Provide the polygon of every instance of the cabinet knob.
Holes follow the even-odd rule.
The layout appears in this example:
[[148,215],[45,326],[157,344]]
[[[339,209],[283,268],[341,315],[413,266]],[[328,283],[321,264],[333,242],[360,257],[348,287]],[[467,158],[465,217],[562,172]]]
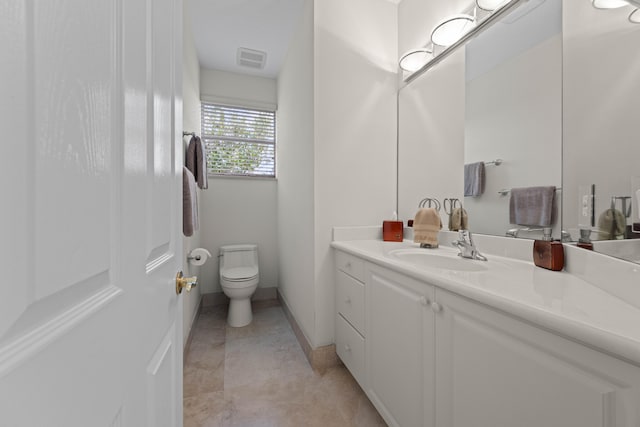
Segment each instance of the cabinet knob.
[[442,311],[442,305],[437,302],[433,302],[431,305],[432,310],[434,313],[438,313]]
[[429,301],[425,296],[422,296],[420,299],[421,304],[424,306],[428,306],[430,302]]
[[345,345],[344,347],[345,351],[350,352],[351,352],[351,347],[349,345]]
[[351,300],[350,297],[348,297],[345,299],[345,303],[350,304],[351,304]]
[[349,269],[351,268],[351,263],[350,261],[346,263],[345,266],[348,270]]

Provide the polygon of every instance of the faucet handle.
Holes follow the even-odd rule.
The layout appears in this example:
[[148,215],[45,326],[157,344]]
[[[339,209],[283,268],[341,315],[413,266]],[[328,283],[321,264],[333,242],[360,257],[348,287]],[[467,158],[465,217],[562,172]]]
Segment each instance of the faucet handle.
[[466,243],[473,246],[472,235],[470,231],[465,229],[461,229],[460,231],[459,229],[459,237],[461,241]]

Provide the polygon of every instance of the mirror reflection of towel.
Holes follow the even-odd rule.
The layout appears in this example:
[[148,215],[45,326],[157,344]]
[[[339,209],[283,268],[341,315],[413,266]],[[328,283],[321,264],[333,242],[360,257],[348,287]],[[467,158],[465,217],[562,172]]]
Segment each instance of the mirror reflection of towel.
[[555,208],[555,198],[556,186],[542,186],[537,187],[512,188],[510,191],[510,200],[509,213],[510,223],[519,225],[547,227],[553,225]]
[[467,213],[465,209],[461,207],[455,208],[449,217],[449,230],[451,231],[468,230],[468,217]]
[[476,197],[482,195],[485,189],[485,166],[484,162],[477,162],[464,165],[464,197]]
[[625,234],[626,226],[626,219],[620,210],[610,208],[604,211],[600,216],[598,220],[598,235],[600,240],[610,240],[623,239]]

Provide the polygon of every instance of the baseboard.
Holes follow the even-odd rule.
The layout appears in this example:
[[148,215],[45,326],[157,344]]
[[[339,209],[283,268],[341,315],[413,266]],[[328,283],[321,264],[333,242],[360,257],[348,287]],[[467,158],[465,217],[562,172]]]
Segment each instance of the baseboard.
[[194,326],[198,319],[202,311],[204,298],[201,298],[197,308],[193,317],[191,321],[191,326],[189,330],[189,334],[183,349],[183,364],[186,360],[192,340],[194,331]]
[[325,372],[329,368],[337,366],[341,363],[336,352],[336,348],[334,344],[319,347],[314,349],[300,327],[288,306],[286,301],[278,291],[277,298],[290,324],[299,343],[313,370],[321,374]]
[[[221,305],[225,305],[229,303],[229,298],[222,292],[216,292],[212,293],[203,294],[202,298],[204,307],[208,307]],[[262,288],[258,287],[255,292],[251,299],[252,301],[271,300],[277,300],[277,287],[272,287]]]

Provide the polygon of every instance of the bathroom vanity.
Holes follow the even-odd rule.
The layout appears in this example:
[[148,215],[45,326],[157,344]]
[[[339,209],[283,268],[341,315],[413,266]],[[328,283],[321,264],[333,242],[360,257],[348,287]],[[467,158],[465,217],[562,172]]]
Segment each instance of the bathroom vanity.
[[421,249],[409,242],[396,243],[377,240],[333,241],[336,271],[336,348],[339,356],[390,426],[467,427],[614,427],[640,426],[640,308],[571,273],[547,271],[534,266],[533,262],[490,255],[488,262],[460,259],[453,248]]

